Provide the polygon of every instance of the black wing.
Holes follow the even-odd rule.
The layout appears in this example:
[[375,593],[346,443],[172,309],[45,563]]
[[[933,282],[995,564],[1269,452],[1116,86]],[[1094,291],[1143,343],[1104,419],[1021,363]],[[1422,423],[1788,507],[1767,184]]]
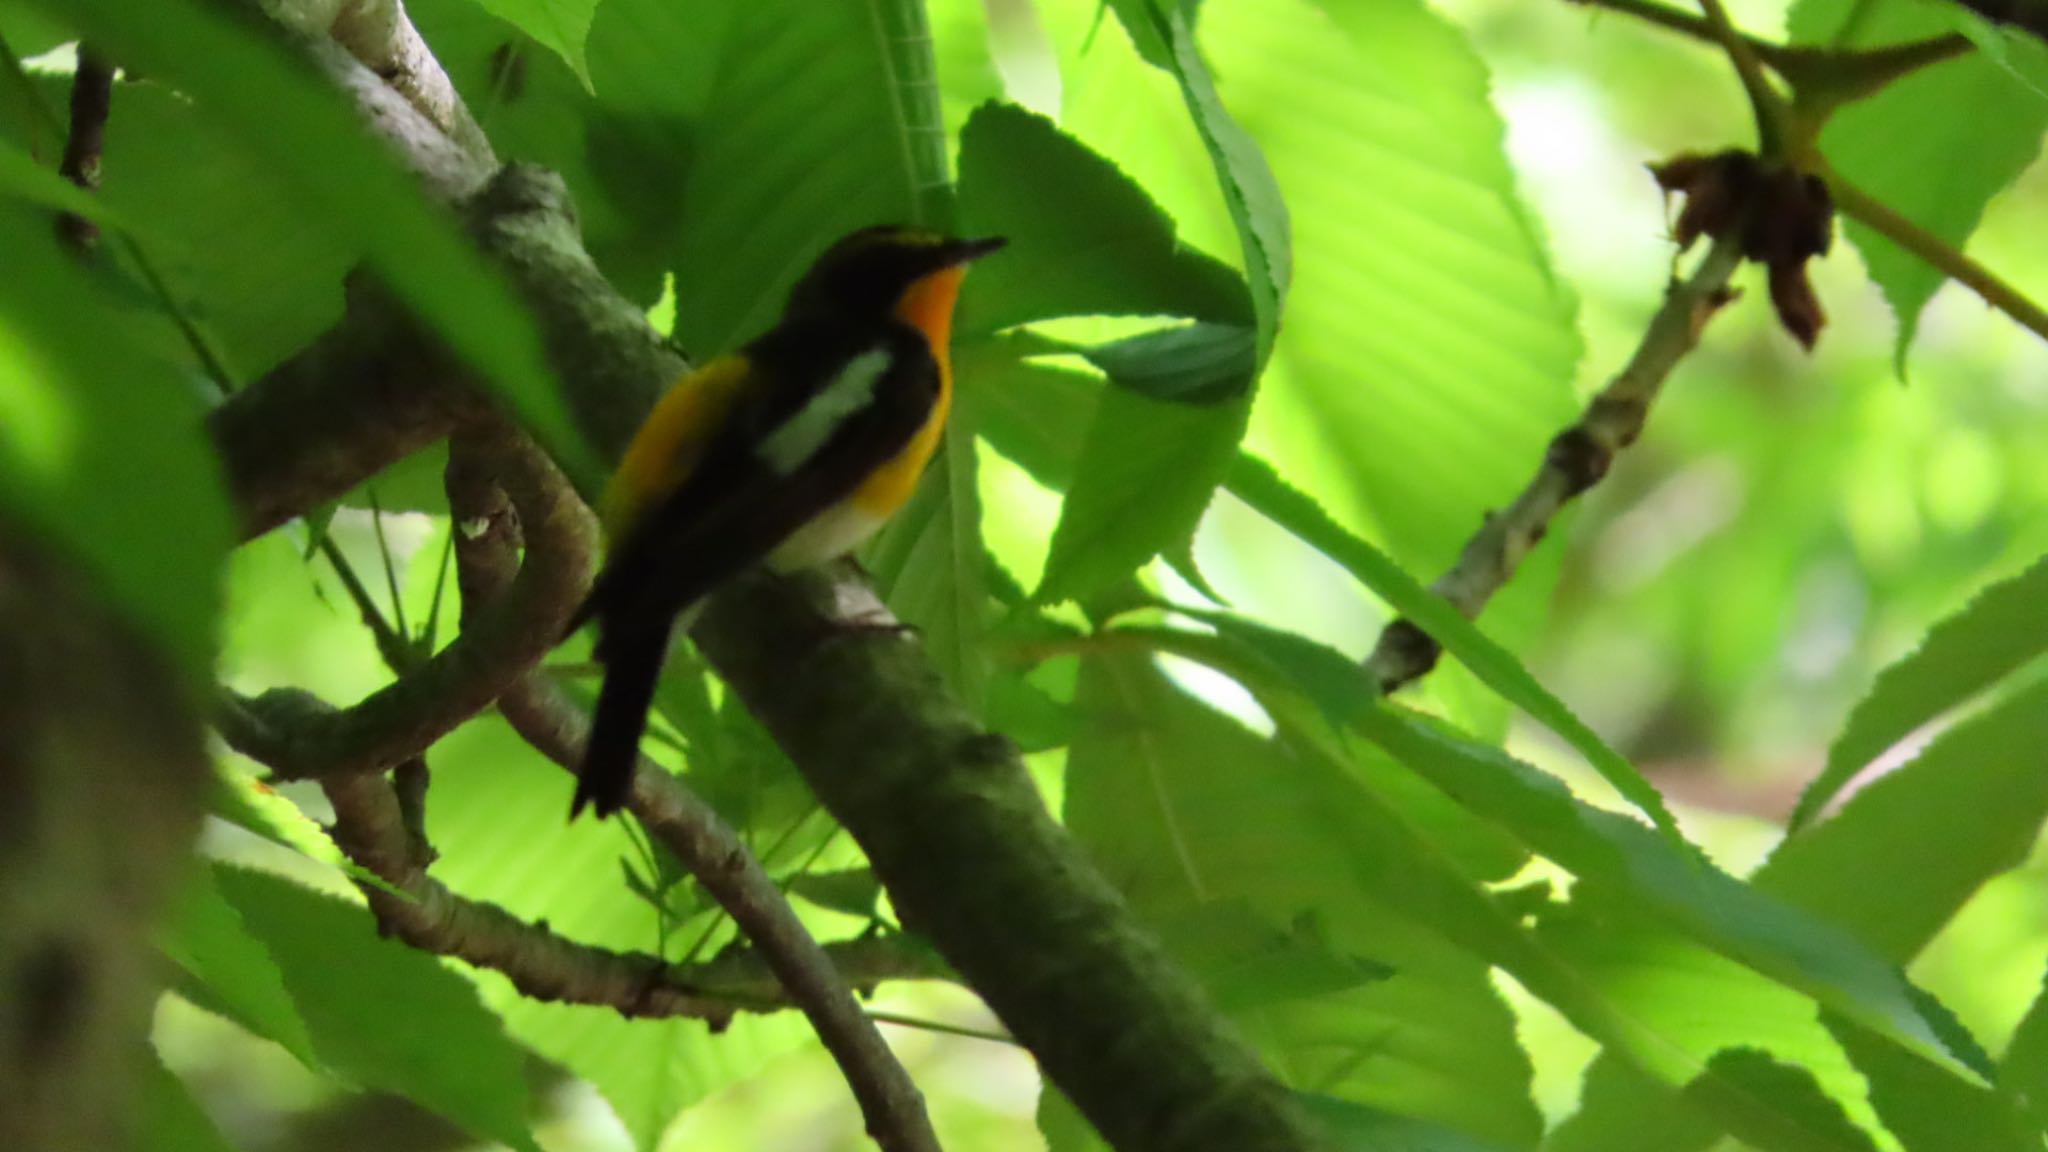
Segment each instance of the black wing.
[[596,615],[601,626],[596,655],[608,667],[579,774],[571,818],[589,802],[603,817],[624,804],[630,789],[637,750],[676,616],[718,585],[759,561],[811,518],[850,495],[871,472],[898,454],[930,417],[939,389],[936,365],[921,335],[908,328],[891,328],[884,337],[888,360],[868,405],[842,419],[821,446],[791,471],[777,471],[758,455],[763,439],[818,394],[852,358],[874,349],[873,333],[856,334],[827,323],[785,325],[745,350],[763,380],[775,383],[744,398],[704,459],[677,491],[643,518],[629,539],[621,541],[579,616]]
[[675,616],[718,585],[759,561],[812,517],[849,495],[871,472],[898,454],[928,419],[938,394],[937,367],[920,333],[893,325],[880,337],[889,361],[874,390],[873,403],[843,419],[821,447],[791,472],[776,472],[757,454],[763,439],[817,396],[850,360],[877,347],[874,329],[857,332],[836,322],[786,323],[744,350],[768,387],[756,388],[740,402],[704,459],[677,491],[643,517],[629,538],[618,542],[585,610],[593,615],[639,621]]

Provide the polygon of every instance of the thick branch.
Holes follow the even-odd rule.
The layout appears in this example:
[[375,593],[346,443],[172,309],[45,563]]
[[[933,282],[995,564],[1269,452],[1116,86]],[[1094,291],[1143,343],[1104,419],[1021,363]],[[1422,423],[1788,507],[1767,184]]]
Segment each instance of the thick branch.
[[[1487,516],[1478,532],[1467,542],[1456,563],[1431,586],[1466,618],[1476,618],[1494,594],[1506,584],[1564,506],[1605,477],[1617,454],[1637,439],[1661,386],[1680,360],[1696,346],[1703,327],[1726,298],[1727,284],[1741,257],[1739,238],[1718,239],[1687,281],[1673,281],[1627,366],[1590,404],[1577,423],[1554,437],[1535,476],[1507,509]],[[1441,651],[1438,644],[1405,618],[1386,627],[1364,664],[1367,674],[1387,693],[1429,672]]]
[[[1049,1077],[1122,1149],[1302,1149],[1320,1144],[1301,1109],[1186,978],[1136,928],[1117,896],[1049,817],[1016,756],[1003,753],[944,692],[927,657],[912,643],[874,639],[837,641],[817,650],[831,585],[810,578],[737,590],[711,607],[703,626],[705,649],[868,853],[893,897],[1041,1061]],[[600,446],[615,449],[682,365],[656,338],[635,306],[612,291],[580,248],[555,180],[513,169],[481,200],[483,245],[500,259],[536,311],[570,402]],[[644,817],[658,823],[663,815],[635,788]]]
[[[398,0],[344,0],[340,3],[279,0],[280,16],[307,31],[318,31],[320,22],[337,43],[448,136],[461,149],[481,159],[493,159],[491,144],[466,108],[449,77],[432,54]],[[293,12],[304,13],[296,20]]]
[[[680,780],[644,761],[636,774],[630,807],[651,835],[669,848],[752,943],[793,1002],[804,1011],[860,1102],[870,1133],[884,1149],[935,1152],[938,1148],[918,1090],[851,993],[846,982],[739,836]],[[477,608],[494,612],[502,599],[517,594],[518,578],[508,580],[523,527],[498,493],[498,485],[546,484],[556,489],[558,500],[575,500],[553,467],[537,468],[525,478],[505,474],[503,465],[534,467],[532,457],[490,450],[492,440],[525,440],[513,429],[464,432],[452,445],[447,481],[451,515],[473,529],[458,537],[456,556],[466,631]],[[537,749],[572,771],[588,738],[588,719],[542,673],[530,670],[507,688],[498,704],[509,722]],[[527,540],[526,554],[531,565],[535,543]]]
[[336,328],[213,411],[207,423],[238,510],[244,539],[257,537],[342,496],[384,468],[437,442],[479,405],[471,395],[452,384],[456,369],[442,354],[357,282],[351,285],[348,317]]
[[1319,1145],[1302,1112],[1189,981],[1134,924],[1120,897],[1051,818],[1013,746],[981,729],[948,693],[918,643],[872,627],[888,613],[863,583],[816,572],[796,579],[748,581],[715,598],[694,633],[703,650],[802,770],[823,803],[860,843],[906,924],[931,939],[1109,1142],[1119,1149],[1303,1149]]

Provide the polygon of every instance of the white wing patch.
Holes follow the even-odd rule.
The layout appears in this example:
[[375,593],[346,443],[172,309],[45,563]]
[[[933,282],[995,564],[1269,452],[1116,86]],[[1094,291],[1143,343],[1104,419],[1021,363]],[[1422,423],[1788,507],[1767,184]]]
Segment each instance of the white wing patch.
[[849,359],[835,378],[801,408],[774,428],[757,446],[757,454],[776,474],[786,476],[795,472],[826,443],[847,419],[873,404],[877,385],[890,366],[891,358],[888,349],[878,347]]

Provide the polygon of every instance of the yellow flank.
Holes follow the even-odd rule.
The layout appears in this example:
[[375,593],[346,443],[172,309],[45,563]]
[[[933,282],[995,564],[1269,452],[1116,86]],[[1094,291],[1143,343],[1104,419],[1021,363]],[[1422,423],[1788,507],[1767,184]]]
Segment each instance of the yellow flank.
[[848,499],[856,509],[878,518],[887,518],[910,498],[945,429],[951,403],[950,334],[952,314],[967,268],[962,265],[942,269],[923,278],[908,291],[896,309],[898,317],[922,331],[937,366],[939,392],[927,421],[897,455],[877,469]]
[[728,355],[714,359],[683,377],[662,397],[634,437],[604,493],[601,514],[608,536],[615,542],[632,532],[643,514],[673,493],[696,467],[704,451],[725,420],[752,367],[742,356]]

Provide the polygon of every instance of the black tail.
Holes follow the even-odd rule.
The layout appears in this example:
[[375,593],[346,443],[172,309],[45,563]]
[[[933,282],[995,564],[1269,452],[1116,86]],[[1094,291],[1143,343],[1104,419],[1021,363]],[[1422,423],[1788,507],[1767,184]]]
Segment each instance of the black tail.
[[579,781],[571,811],[572,820],[589,804],[601,819],[621,808],[629,798],[641,738],[669,644],[670,626],[666,624],[643,625],[632,634],[607,633],[599,645],[599,657],[607,667],[579,774]]

